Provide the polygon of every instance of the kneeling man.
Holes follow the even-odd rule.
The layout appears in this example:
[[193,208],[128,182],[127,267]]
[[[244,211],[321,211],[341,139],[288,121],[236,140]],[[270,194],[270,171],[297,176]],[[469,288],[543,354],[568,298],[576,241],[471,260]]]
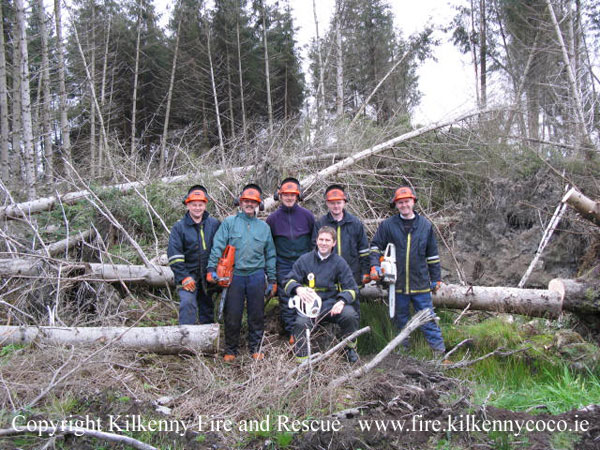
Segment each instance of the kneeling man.
[[[358,295],[358,289],[351,270],[344,258],[332,252],[337,242],[336,232],[332,227],[324,226],[319,230],[316,242],[316,249],[301,256],[294,264],[288,275],[285,285],[285,292],[290,296],[298,295],[299,299],[311,308],[314,302],[314,291],[321,298],[322,306],[317,318],[312,319],[302,314],[297,314],[294,329],[295,344],[294,351],[297,359],[302,360],[307,357],[306,328],[310,329],[322,321],[329,321],[339,324],[343,338],[358,330],[359,322],[359,315],[354,305]],[[349,343],[345,351],[347,360],[352,363],[359,359],[355,349],[356,341]]]

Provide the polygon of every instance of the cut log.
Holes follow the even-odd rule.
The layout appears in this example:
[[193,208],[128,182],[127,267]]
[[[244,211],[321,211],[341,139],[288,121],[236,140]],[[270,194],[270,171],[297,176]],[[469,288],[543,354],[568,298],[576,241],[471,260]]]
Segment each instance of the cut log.
[[585,282],[581,280],[563,279],[554,279],[549,282],[548,290],[558,293],[563,303],[563,308],[567,311],[583,314],[598,314],[600,310],[600,284],[595,285],[589,282]]
[[214,323],[209,325],[190,325],[151,327],[48,327],[26,326],[0,326],[0,345],[17,344],[28,344],[34,342],[41,342],[47,344],[80,345],[100,344],[104,345],[114,340],[114,345],[120,348],[164,354],[176,354],[188,352],[201,353],[216,353],[219,345],[219,325]]
[[[444,284],[436,294],[432,296],[434,306],[449,308],[463,309],[469,305],[471,310],[480,310],[496,312],[520,314],[534,317],[557,318],[562,311],[563,307],[562,299],[559,293],[554,291],[537,289],[523,289],[503,287],[462,286],[458,285]],[[368,298],[387,298],[387,292],[370,286],[361,289],[361,296]]]
[[597,202],[585,196],[574,188],[571,188],[565,195],[562,200],[562,202],[567,204],[576,210],[585,218],[593,223],[597,226],[600,226],[600,202]]
[[[113,282],[121,281],[135,283],[142,283],[157,287],[162,287],[174,284],[174,278],[173,273],[169,267],[154,265],[151,269],[145,266],[121,264],[81,263],[75,263],[67,261],[54,260],[53,263],[60,264],[64,273],[79,271],[83,272],[86,278],[90,278]],[[17,259],[0,259],[0,277],[6,278],[13,277],[36,277],[40,276],[40,265],[45,260],[30,258],[21,258]]]

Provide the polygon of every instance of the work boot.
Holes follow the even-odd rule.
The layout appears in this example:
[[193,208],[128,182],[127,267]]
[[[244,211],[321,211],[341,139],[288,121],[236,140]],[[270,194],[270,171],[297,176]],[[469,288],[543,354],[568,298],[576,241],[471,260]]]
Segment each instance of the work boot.
[[264,353],[260,352],[257,352],[252,354],[252,358],[257,361],[259,361],[263,360],[265,356]]
[[358,361],[359,357],[355,349],[347,347],[345,351],[345,355],[348,362],[352,364]]
[[229,363],[233,362],[235,359],[236,358],[235,355],[231,354],[225,354],[223,358],[224,362]]

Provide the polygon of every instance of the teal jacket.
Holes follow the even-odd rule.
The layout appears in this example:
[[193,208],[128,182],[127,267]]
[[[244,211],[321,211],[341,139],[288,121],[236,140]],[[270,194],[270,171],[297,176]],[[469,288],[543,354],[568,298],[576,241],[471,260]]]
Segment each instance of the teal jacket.
[[276,252],[269,225],[255,217],[248,217],[245,213],[241,212],[236,215],[227,217],[222,223],[214,237],[212,248],[208,263],[208,272],[215,271],[219,259],[222,255],[224,249],[229,244],[235,246],[235,258],[234,275],[247,276],[260,270],[264,270],[270,283],[276,281]]

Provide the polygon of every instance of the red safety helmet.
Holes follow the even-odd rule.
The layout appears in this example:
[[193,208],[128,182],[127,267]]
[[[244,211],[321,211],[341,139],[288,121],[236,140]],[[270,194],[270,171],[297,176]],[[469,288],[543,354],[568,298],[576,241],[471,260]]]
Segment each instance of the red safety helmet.
[[390,207],[394,207],[396,202],[399,200],[408,198],[412,198],[415,202],[417,202],[417,198],[414,191],[411,187],[405,186],[404,186],[397,188],[390,203]]
[[247,184],[243,189],[239,197],[239,201],[244,200],[250,200],[254,201],[258,203],[262,203],[261,197],[262,191],[260,187],[256,184]]
[[333,184],[328,187],[325,192],[325,201],[337,201],[342,200],[348,202],[349,200],[349,196],[341,185],[337,184]]
[[183,205],[193,201],[202,201],[208,204],[208,199],[206,193],[206,188],[200,185],[195,185],[190,188],[186,196],[183,200]]
[[294,194],[298,196],[298,201],[303,201],[303,193],[301,189],[300,183],[297,179],[292,177],[288,177],[283,180],[280,185],[278,189],[275,193],[273,197],[275,201],[279,201],[281,194]]

